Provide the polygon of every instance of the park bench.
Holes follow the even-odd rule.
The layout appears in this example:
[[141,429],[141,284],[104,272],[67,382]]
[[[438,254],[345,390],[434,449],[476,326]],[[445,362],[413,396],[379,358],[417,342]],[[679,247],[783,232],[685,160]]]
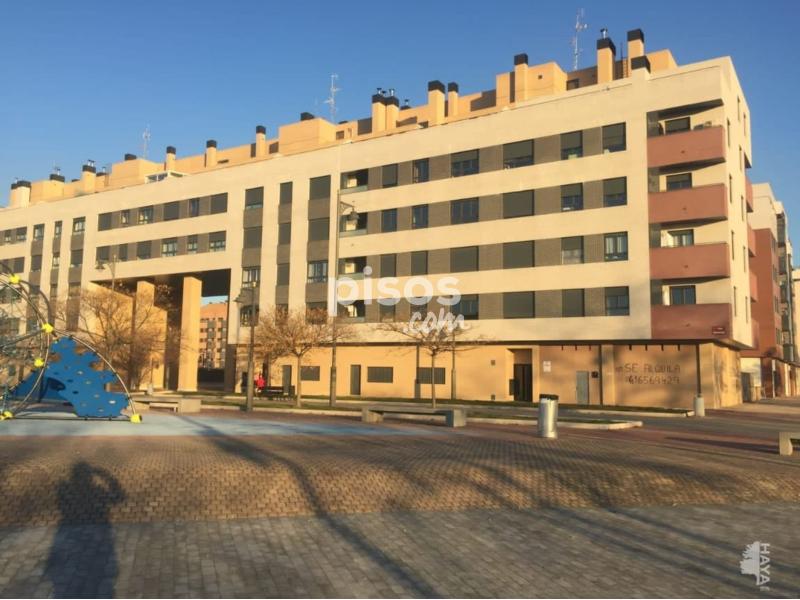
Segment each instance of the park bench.
[[264,386],[261,390],[259,395],[264,398],[283,400],[290,401],[294,396],[294,386],[290,386],[288,390],[281,386]]
[[800,441],[800,431],[796,432],[779,432],[779,455],[792,455],[793,451],[793,447],[792,440],[796,440]]
[[381,423],[385,415],[425,415],[444,416],[446,426],[451,427],[462,427],[466,425],[467,418],[465,409],[459,408],[448,408],[400,407],[372,406],[362,408],[362,421],[366,423]]
[[201,400],[198,398],[179,398],[175,400],[162,400],[146,402],[136,401],[137,409],[143,405],[148,408],[157,408],[168,409],[178,413],[196,413],[201,411]]

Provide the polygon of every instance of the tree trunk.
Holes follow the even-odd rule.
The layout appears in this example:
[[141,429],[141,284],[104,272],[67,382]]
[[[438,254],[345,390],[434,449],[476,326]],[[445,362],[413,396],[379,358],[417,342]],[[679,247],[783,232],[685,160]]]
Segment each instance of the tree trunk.
[[301,385],[301,377],[302,357],[297,355],[297,372],[296,379],[297,383],[296,390],[295,406],[299,408],[302,404]]
[[432,408],[436,409],[436,393],[435,370],[435,353],[431,353],[431,400]]

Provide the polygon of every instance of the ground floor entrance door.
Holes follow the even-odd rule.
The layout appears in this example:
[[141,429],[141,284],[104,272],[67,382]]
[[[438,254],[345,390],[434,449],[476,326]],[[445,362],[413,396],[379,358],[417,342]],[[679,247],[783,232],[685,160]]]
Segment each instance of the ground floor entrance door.
[[590,373],[587,371],[576,371],[576,404],[589,404],[589,383]]
[[361,365],[350,365],[350,395],[357,396],[361,395]]
[[514,397],[514,401],[527,402],[532,402],[532,364],[514,364],[514,384],[513,389]]

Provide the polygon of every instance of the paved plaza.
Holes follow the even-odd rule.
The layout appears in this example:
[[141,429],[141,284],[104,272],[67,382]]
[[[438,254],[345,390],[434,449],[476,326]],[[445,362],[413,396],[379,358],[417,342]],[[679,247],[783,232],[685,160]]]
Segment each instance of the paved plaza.
[[[347,418],[258,414],[246,419],[235,413],[207,411],[199,415],[146,415],[144,424],[50,420],[20,420],[0,424],[0,594],[4,596],[289,596],[379,597],[526,596],[798,596],[800,582],[800,456],[777,456],[777,430],[798,427],[799,407],[786,404],[713,412],[706,419],[646,418],[644,428],[618,431],[561,430],[559,440],[536,439],[532,426],[471,425],[463,430],[393,420],[375,427]],[[763,590],[738,569],[743,549],[755,540],[771,545],[771,582]]]

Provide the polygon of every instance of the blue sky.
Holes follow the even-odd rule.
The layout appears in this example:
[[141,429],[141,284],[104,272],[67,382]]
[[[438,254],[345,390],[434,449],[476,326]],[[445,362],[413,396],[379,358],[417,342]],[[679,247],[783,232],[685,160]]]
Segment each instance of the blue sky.
[[582,67],[594,63],[594,42],[604,26],[620,48],[629,29],[643,28],[648,50],[670,47],[679,64],[731,54],[750,106],[753,131],[753,181],[771,180],[777,195],[788,206],[794,239],[800,241],[800,206],[792,180],[799,161],[800,120],[795,113],[800,90],[799,2],[613,2],[597,3],[465,1],[454,3],[302,2],[60,2],[5,2],[0,10],[4,33],[0,37],[0,136],[0,204],[5,204],[13,178],[42,179],[58,164],[67,178],[78,177],[83,160],[92,159],[100,165],[121,160],[126,151],[141,155],[142,131],[151,126],[150,156],[161,160],[166,145],[176,145],[180,155],[202,152],[206,138],[217,139],[221,147],[251,142],[256,124],[265,124],[271,137],[281,124],[296,120],[302,110],[327,115],[325,100],[331,72],[339,73],[339,119],[366,117],[375,87],[391,87],[414,104],[424,102],[427,80],[457,81],[464,93],[493,87],[495,73],[512,68],[512,55],[527,51],[532,64],[555,60],[566,68],[571,62],[570,38],[577,8],[584,5],[589,28],[582,36]]

